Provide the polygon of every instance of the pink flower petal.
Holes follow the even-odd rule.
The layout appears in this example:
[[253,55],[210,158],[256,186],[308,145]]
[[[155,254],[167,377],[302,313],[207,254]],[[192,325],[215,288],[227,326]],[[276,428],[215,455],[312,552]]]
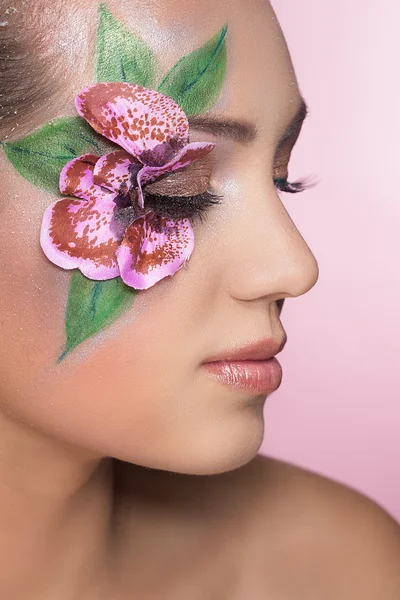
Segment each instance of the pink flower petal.
[[162,279],[173,274],[182,267],[191,256],[194,246],[194,237],[192,228],[188,219],[174,220],[157,216],[154,212],[150,212],[136,220],[127,228],[122,242],[117,251],[117,258],[122,279],[128,285],[137,289],[147,289]]
[[109,195],[106,199],[93,197],[90,201],[67,198],[59,200],[50,205],[45,211],[42,223],[40,238],[41,247],[48,258],[55,264],[65,269],[79,268],[84,275],[91,279],[100,280],[112,279],[120,274],[116,258],[116,251],[118,247],[119,241],[112,229],[112,221],[115,204],[113,200],[114,195]]
[[141,153],[152,149],[161,144],[167,144],[171,141],[177,142],[179,146],[183,146],[188,140],[189,127],[187,117],[181,108],[171,99],[156,91],[132,84],[115,82],[105,82],[90,85],[82,90],[76,97],[76,107],[79,114],[99,133],[119,145],[131,154],[139,158]]
[[95,166],[100,157],[92,154],[85,154],[68,162],[63,168],[60,174],[59,186],[61,193],[88,200],[93,198],[106,197],[111,193],[104,190],[94,184],[93,175]]
[[132,164],[138,165],[138,169],[141,164],[131,155],[126,152],[125,150],[121,149],[103,156],[99,159],[94,168],[94,183],[98,185],[106,188],[116,193],[119,192],[121,184],[125,183],[129,185],[130,178],[129,167]]
[[155,180],[162,175],[184,167],[202,158],[211,152],[216,145],[212,143],[206,143],[195,142],[185,146],[171,161],[162,167],[144,166],[139,172],[137,177],[138,191],[139,196],[138,199],[139,205],[142,209],[144,205],[142,186],[143,186]]

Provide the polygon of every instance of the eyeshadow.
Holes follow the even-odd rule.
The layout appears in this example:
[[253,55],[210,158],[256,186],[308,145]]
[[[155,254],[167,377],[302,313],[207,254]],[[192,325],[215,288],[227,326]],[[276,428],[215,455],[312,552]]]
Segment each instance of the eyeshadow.
[[207,156],[192,163],[186,167],[176,170],[161,177],[153,183],[146,185],[145,191],[151,194],[155,194],[169,196],[195,196],[203,193],[209,188],[212,170],[211,168],[212,162],[208,154]]

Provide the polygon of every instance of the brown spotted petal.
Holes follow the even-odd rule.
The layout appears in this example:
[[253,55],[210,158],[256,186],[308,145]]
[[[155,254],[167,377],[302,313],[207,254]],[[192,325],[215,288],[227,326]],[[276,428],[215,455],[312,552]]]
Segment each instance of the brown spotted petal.
[[103,82],[90,85],[85,88],[77,95],[75,103],[78,113],[99,133],[124,148],[127,152],[140,159],[141,154],[152,150],[161,144],[169,145],[173,140],[180,148],[188,142],[189,125],[187,118],[183,110],[171,99],[156,91],[136,85],[123,82]]
[[135,159],[132,155],[128,154],[125,150],[121,149],[103,156],[99,159],[94,168],[94,183],[116,193],[120,191],[121,184],[127,184],[129,188],[130,178],[130,170],[131,165],[137,166],[137,171],[141,167],[141,163]]
[[125,235],[117,252],[117,258],[122,279],[128,285],[137,289],[147,289],[167,276],[171,276],[182,267],[191,256],[194,246],[194,237],[192,228],[188,219],[174,220],[159,216],[152,212],[150,212],[135,220],[127,229]]
[[40,239],[41,247],[48,258],[55,264],[65,269],[79,268],[84,275],[91,279],[98,280],[112,279],[120,274],[116,258],[116,252],[120,240],[112,231],[113,212],[115,207],[114,194],[108,194],[107,197],[98,197],[92,196],[90,200],[83,200],[68,198],[56,201],[47,208],[43,218]]
[[93,177],[94,169],[96,164],[101,157],[91,154],[85,154],[68,162],[63,168],[60,174],[59,185],[60,191],[64,194],[78,197],[84,199],[90,199],[95,196],[106,196],[108,191],[104,192],[95,185]]

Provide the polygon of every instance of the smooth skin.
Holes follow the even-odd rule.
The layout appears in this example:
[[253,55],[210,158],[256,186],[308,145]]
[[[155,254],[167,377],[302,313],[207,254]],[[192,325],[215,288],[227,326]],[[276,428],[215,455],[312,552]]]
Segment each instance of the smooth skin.
[[[55,364],[64,340],[64,317],[70,274],[48,262],[37,243],[43,211],[55,198],[23,179],[0,153],[1,188],[0,349],[0,597],[9,600],[194,600],[329,599],[396,600],[400,599],[400,529],[376,504],[350,489],[296,467],[257,454],[264,435],[263,410],[265,399],[238,392],[206,378],[199,365],[209,356],[268,337],[283,339],[279,300],[301,296],[314,286],[319,275],[316,260],[279,198],[272,181],[276,144],[300,106],[300,93],[284,39],[270,4],[262,0],[184,0],[154,1],[110,0],[107,7],[152,46],[165,73],[180,57],[206,42],[224,23],[229,22],[229,67],[223,93],[209,115],[249,121],[258,129],[256,141],[243,143],[193,131],[190,139],[216,141],[211,183],[224,201],[208,213],[205,223],[195,225],[196,248],[187,268],[140,294],[131,309],[107,330],[82,344],[59,365]],[[6,139],[15,139],[56,117],[75,114],[73,99],[93,78],[91,66],[98,1],[70,0],[34,8],[21,0],[14,23],[38,28],[49,63],[48,76],[55,90]]]

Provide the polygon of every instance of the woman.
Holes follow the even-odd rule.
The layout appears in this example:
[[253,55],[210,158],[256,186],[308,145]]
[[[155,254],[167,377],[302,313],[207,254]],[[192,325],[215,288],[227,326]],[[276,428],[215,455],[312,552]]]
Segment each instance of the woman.
[[21,1],[12,8],[2,4],[1,225],[1,429],[0,580],[1,598],[168,599],[350,598],[397,599],[400,595],[400,533],[397,524],[371,501],[351,490],[302,469],[257,454],[263,438],[264,399],[280,385],[281,371],[274,357],[287,340],[280,318],[284,298],[301,296],[314,286],[318,275],[317,262],[281,203],[277,191],[297,192],[303,185],[288,183],[288,162],[306,113],[284,40],[271,6],[260,0],[148,2],[109,0],[105,3],[73,0],[51,3]]

